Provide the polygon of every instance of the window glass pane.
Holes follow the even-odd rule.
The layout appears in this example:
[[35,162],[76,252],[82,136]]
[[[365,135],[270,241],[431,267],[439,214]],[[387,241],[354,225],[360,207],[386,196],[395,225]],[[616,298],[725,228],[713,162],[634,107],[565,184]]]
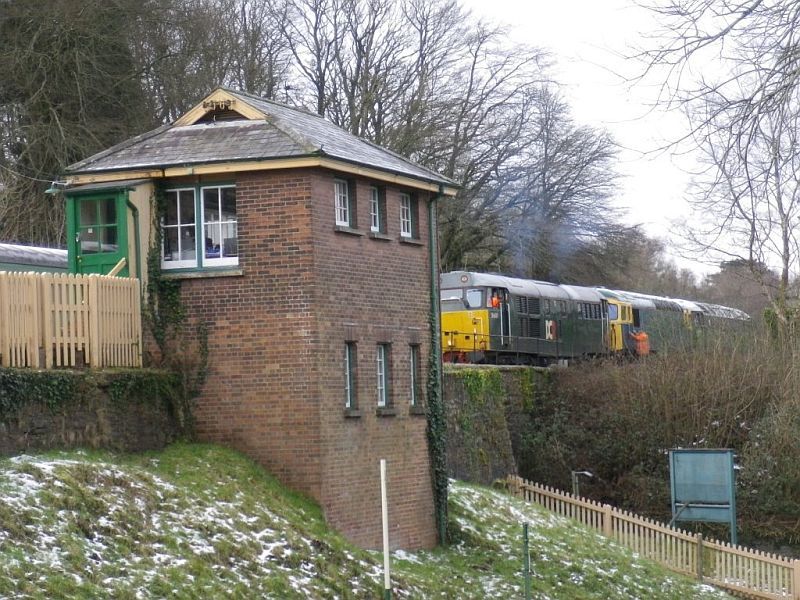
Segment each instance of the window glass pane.
[[178,241],[178,227],[170,227],[164,229],[163,235],[164,249],[164,261],[178,260],[180,259]]
[[416,406],[419,401],[419,378],[420,380],[419,367],[420,363],[419,356],[419,346],[413,344],[410,348],[410,359],[411,391],[411,405]]
[[233,257],[238,256],[237,223],[234,223],[221,224],[222,238],[222,257]]
[[461,300],[464,292],[460,289],[440,289],[440,300]]
[[617,319],[618,315],[618,311],[617,306],[613,304],[609,304],[608,307],[608,315],[609,319],[613,320]]
[[203,189],[204,217],[206,222],[216,222],[220,220],[220,211],[219,192],[218,188]]
[[[99,246],[98,231],[96,227],[89,227],[87,228],[83,228],[79,231],[80,241],[80,254],[93,254],[99,252]],[[95,206],[93,202],[91,206]]]
[[203,188],[202,194],[203,200],[204,238],[205,258],[210,259],[230,258],[238,256],[236,201],[236,191],[234,187],[216,187],[212,188]]
[[409,194],[400,194],[400,207],[401,211],[400,220],[400,224],[401,236],[406,237],[411,237],[412,233],[411,212],[411,199]]
[[348,226],[350,221],[349,214],[349,202],[347,181],[339,180],[335,180],[335,210],[336,224],[342,226]]
[[482,298],[482,289],[468,289],[466,292],[466,303],[468,308],[478,308],[482,307],[483,303]]
[[96,203],[93,201],[84,200],[80,201],[79,218],[79,226],[88,226],[96,224]]
[[221,238],[219,225],[215,224],[213,225],[206,225],[205,230],[205,258],[219,258],[221,255]]
[[387,402],[386,387],[386,349],[385,345],[378,345],[376,357],[377,357],[377,405],[380,407],[385,407]]
[[114,198],[99,200],[99,224],[116,224],[116,202]]
[[189,226],[180,226],[180,238],[179,242],[180,252],[180,260],[192,260],[196,258],[195,229],[193,225]]
[[222,220],[236,220],[236,192],[235,188],[229,187],[222,189],[221,209],[222,213]]
[[195,224],[195,215],[194,192],[191,190],[180,191],[179,221],[181,225]]
[[165,225],[178,225],[177,198],[177,192],[171,191],[166,194],[164,222]]
[[346,408],[356,408],[356,384],[355,380],[356,358],[356,346],[354,342],[346,342],[345,345],[345,404]]
[[110,226],[108,227],[99,228],[100,242],[101,242],[100,249],[101,252],[110,253],[117,252],[118,248],[117,239],[117,226]]
[[378,188],[372,187],[370,190],[370,203],[371,225],[371,231],[376,232],[380,231],[380,216],[379,193]]

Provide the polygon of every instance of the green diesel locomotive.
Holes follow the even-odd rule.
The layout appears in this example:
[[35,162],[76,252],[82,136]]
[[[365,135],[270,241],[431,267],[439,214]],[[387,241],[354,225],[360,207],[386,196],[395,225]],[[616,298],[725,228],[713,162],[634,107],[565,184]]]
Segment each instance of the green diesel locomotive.
[[733,308],[602,288],[566,285],[507,277],[502,275],[462,271],[442,273],[440,280],[442,345],[445,360],[454,362],[546,365],[578,358],[622,354],[643,355],[690,343],[700,329],[711,321],[721,319],[740,321],[750,319],[746,313]]

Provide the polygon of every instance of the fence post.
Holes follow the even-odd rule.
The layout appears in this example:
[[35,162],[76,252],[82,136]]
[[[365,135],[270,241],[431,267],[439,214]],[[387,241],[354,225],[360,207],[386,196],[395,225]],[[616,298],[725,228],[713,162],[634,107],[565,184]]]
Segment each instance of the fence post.
[[698,580],[702,582],[703,580],[703,537],[702,533],[697,533],[697,557],[696,572]]
[[516,497],[520,497],[520,488],[519,477],[515,475],[509,475],[507,480],[508,482],[508,488],[511,494]]
[[8,288],[8,276],[4,273],[0,273],[0,365],[9,367],[10,363],[8,337],[8,325],[9,319],[6,310],[9,295]]
[[42,331],[43,325],[41,321],[42,310],[41,289],[41,275],[36,277],[33,288],[34,292],[33,305],[31,312],[32,321],[30,338],[32,343],[31,354],[30,358],[32,366],[38,369],[42,366],[41,353],[43,335]]
[[800,560],[795,559],[792,563],[792,593],[791,598],[794,600],[800,600]]
[[613,536],[612,519],[612,507],[608,504],[603,504],[603,534],[607,537],[611,538]]
[[531,600],[531,577],[530,560],[529,537],[529,525],[526,521],[523,525],[523,554],[524,576],[524,584],[525,600]]
[[52,368],[53,358],[53,348],[52,341],[54,334],[54,318],[52,313],[53,303],[52,297],[54,277],[46,274],[39,278],[39,292],[42,298],[41,307],[42,329],[41,333],[42,337],[41,344],[43,349],[44,359],[44,365],[46,369]]
[[98,368],[103,366],[101,362],[100,326],[98,289],[99,279],[96,275],[90,275],[88,283],[89,295],[89,313],[90,333],[89,337],[90,351],[89,353],[90,359],[89,363],[90,367]]

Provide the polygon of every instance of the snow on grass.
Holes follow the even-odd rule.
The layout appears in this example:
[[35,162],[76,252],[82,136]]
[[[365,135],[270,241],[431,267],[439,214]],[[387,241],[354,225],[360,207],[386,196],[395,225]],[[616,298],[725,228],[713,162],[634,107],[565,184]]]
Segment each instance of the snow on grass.
[[[22,456],[0,462],[0,598],[56,597],[63,598],[111,597],[120,598],[380,598],[383,578],[381,553],[356,549],[325,527],[319,508],[303,498],[286,491],[260,469],[236,453],[211,446],[181,444],[154,456],[130,457],[72,453],[46,457]],[[636,558],[603,537],[500,492],[452,482],[450,508],[451,546],[423,552],[394,551],[392,561],[395,598],[520,598],[522,590],[521,524],[530,523],[533,598],[724,598],[718,591],[636,562]]]
[[724,592],[671,574],[650,562],[639,563],[632,553],[599,534],[571,521],[514,498],[501,491],[452,482],[450,488],[450,519],[455,524],[453,545],[445,555],[438,551],[394,554],[404,565],[435,564],[442,573],[458,571],[458,580],[433,597],[505,598],[522,596],[524,583],[522,574],[523,556],[522,525],[528,522],[533,598],[627,598],[632,600],[643,598],[730,598]]

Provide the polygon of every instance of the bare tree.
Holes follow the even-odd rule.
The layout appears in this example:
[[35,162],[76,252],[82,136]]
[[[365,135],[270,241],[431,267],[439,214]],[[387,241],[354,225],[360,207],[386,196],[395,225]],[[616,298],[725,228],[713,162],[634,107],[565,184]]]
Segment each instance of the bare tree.
[[542,86],[537,89],[529,110],[534,115],[535,137],[522,156],[524,167],[522,177],[510,186],[511,193],[503,203],[510,216],[505,227],[514,261],[514,271],[521,275],[543,279],[561,279],[568,275],[568,266],[573,255],[591,248],[600,248],[604,245],[593,244],[592,240],[603,239],[606,248],[613,245],[612,238],[624,235],[628,228],[621,223],[620,211],[611,204],[618,177],[614,167],[617,151],[616,145],[606,132],[583,126],[576,126],[570,117],[568,105],[548,86]]
[[[779,275],[763,264],[753,265],[746,260],[736,259],[723,262],[718,272],[708,275],[704,281],[698,297],[709,302],[730,306],[741,309],[754,318],[759,318],[770,304],[768,299],[763,292],[764,285],[778,287]],[[759,274],[754,277],[754,272]]]
[[689,118],[691,134],[685,139],[704,150],[707,169],[698,179],[694,204],[699,216],[690,222],[690,238],[698,249],[715,251],[726,260],[738,259],[753,268],[752,274],[758,278],[765,272],[758,267],[766,263],[780,270],[777,288],[771,288],[772,279],[764,280],[765,290],[769,293],[780,323],[787,324],[790,280],[800,271],[794,228],[797,224],[797,183],[795,175],[800,147],[796,139],[797,116],[800,109],[800,2],[749,0],[717,2],[713,0],[668,0],[652,6],[665,26],[653,40],[654,46],[640,55],[649,64],[645,76],[662,80],[662,104],[683,109]]
[[282,34],[286,27],[288,17],[285,4],[268,2],[264,0],[220,0],[220,13],[233,16],[228,23],[229,47],[221,50],[232,54],[233,64],[225,82],[235,88],[267,98],[282,100],[280,96],[288,82],[288,76],[291,60],[288,42]]
[[[496,264],[507,248],[502,236],[502,223],[511,213],[504,214],[508,191],[524,172],[524,156],[536,139],[535,112],[532,106],[536,88],[544,77],[542,64],[546,55],[532,49],[511,47],[505,43],[504,32],[479,24],[466,36],[463,57],[442,87],[450,92],[444,104],[443,128],[434,135],[443,142],[428,149],[428,159],[433,167],[463,185],[463,190],[459,197],[443,206],[440,221],[442,232],[442,263],[445,268],[471,267],[485,268]],[[430,150],[437,148],[442,151],[435,156]]]
[[131,39],[136,65],[140,69],[142,86],[147,92],[147,110],[155,116],[156,123],[167,123],[176,119],[213,88],[229,81],[234,70],[234,57],[239,56],[238,41],[230,32],[232,13],[237,13],[234,0],[199,0],[192,2],[184,0],[155,0],[147,13],[127,25],[135,34]]
[[[798,133],[800,118],[793,107],[787,107],[782,111],[775,112],[760,119],[755,130],[748,137],[747,144],[730,144],[729,133],[719,125],[706,135],[703,148],[708,169],[696,182],[696,192],[692,200],[693,217],[687,229],[687,235],[697,246],[705,248],[725,260],[751,266],[751,277],[760,283],[764,294],[770,301],[781,324],[788,327],[790,316],[791,281],[798,276],[798,238],[796,229],[800,218],[800,140]],[[764,264],[777,268],[778,277],[769,269],[763,269]]]
[[299,71],[302,82],[310,86],[316,113],[325,116],[328,106],[331,86],[336,62],[336,48],[341,44],[340,40],[343,33],[341,0],[286,0],[285,11],[286,19],[282,24],[282,30],[294,60],[294,66]]
[[0,164],[5,190],[0,201],[0,239],[56,245],[64,242],[62,202],[44,198],[42,193],[67,164],[142,130],[149,121],[136,75],[136,66],[129,47],[130,35],[126,23],[137,19],[142,8],[131,0],[4,0],[0,5],[0,111]]

